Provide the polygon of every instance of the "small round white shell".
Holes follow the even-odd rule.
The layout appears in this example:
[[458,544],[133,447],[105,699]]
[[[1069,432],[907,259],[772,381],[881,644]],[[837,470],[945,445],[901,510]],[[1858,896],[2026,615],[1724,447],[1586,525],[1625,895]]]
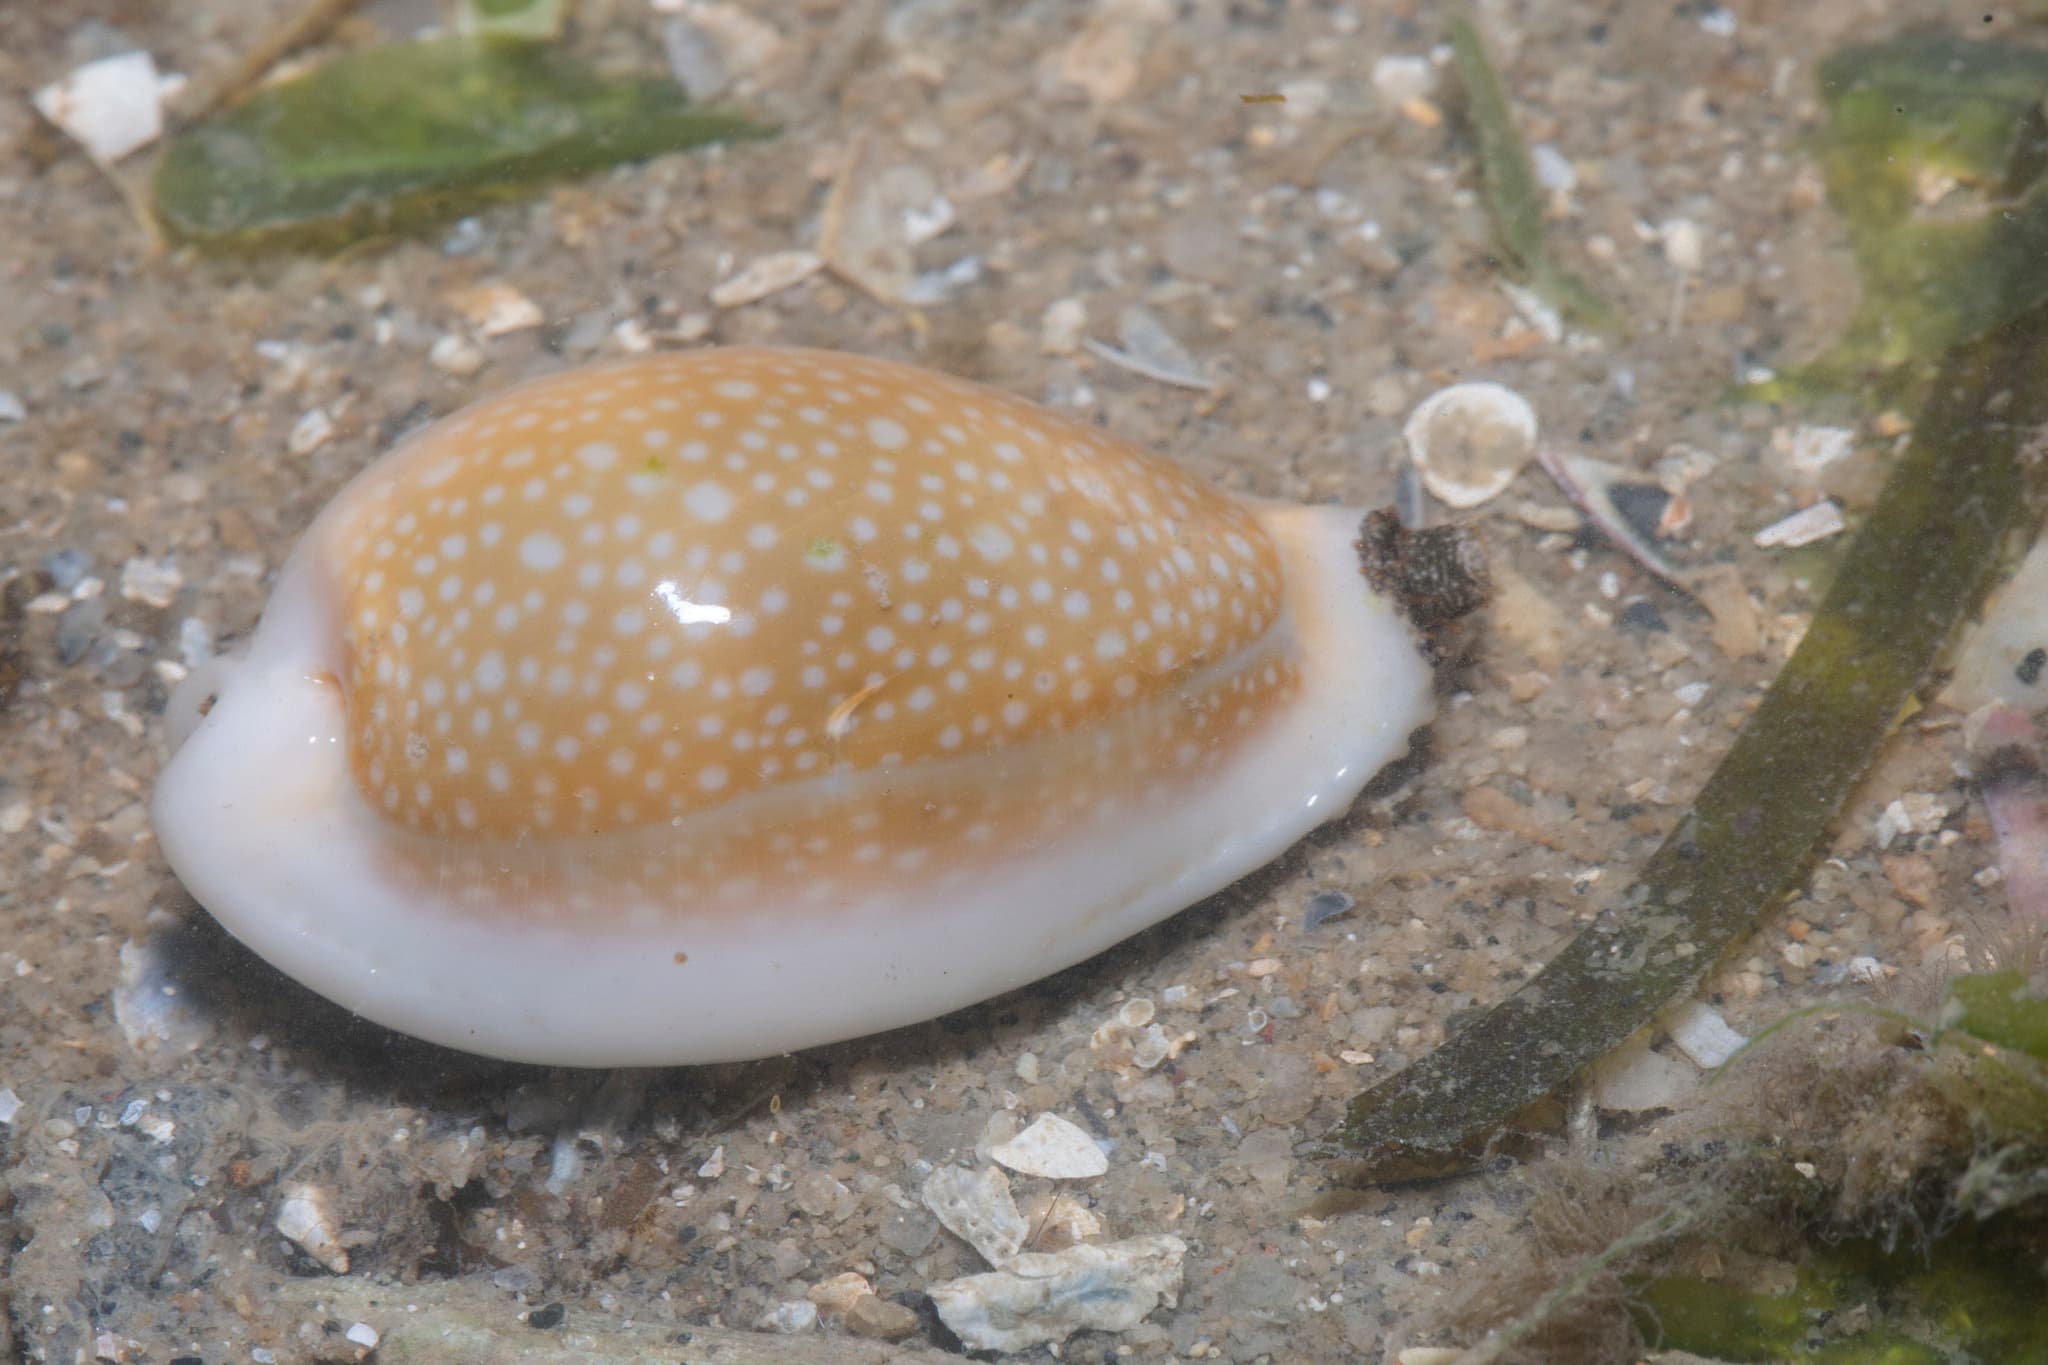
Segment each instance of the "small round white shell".
[[1520,393],[1497,383],[1481,381],[1454,385],[1433,393],[1414,409],[1403,429],[1409,458],[1429,493],[1455,509],[1470,509],[1488,501],[1506,489],[1534,453],[1538,428],[1534,409]]

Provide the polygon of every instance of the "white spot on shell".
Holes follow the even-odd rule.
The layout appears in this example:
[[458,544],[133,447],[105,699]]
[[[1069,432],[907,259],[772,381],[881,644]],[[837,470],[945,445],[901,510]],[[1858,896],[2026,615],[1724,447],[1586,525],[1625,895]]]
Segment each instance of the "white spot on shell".
[[520,563],[531,569],[544,571],[559,567],[565,555],[564,547],[558,538],[548,532],[532,532],[522,539],[519,548]]

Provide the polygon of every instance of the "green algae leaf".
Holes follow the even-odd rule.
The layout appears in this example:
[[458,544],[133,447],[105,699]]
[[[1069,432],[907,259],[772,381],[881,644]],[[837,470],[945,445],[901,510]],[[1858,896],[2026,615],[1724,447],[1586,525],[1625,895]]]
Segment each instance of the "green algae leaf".
[[1544,198],[1498,77],[1476,28],[1467,17],[1456,17],[1449,24],[1453,52],[1475,139],[1482,183],[1501,248],[1535,295],[1570,320],[1608,333],[1620,330],[1616,314],[1583,281],[1557,263],[1550,253],[1544,231]]
[[170,146],[155,173],[156,211],[170,234],[215,250],[277,244],[339,246],[369,233],[414,228],[554,179],[660,153],[736,138],[767,136],[774,130],[737,113],[690,108],[680,89],[665,79],[614,79],[597,76],[547,43],[463,36],[388,46],[345,55],[190,128]]
[[2048,998],[2031,988],[2022,973],[2009,970],[1962,976],[1948,983],[1943,1023],[1973,1037],[2048,1063]]
[[461,0],[457,8],[455,27],[460,33],[534,39],[552,39],[558,36],[567,18],[568,0]]
[[1408,1179],[1463,1169],[1487,1137],[1650,1021],[1663,1004],[1688,992],[1777,897],[1797,886],[1818,842],[1903,709],[1926,680],[1954,625],[1974,610],[2011,539],[2034,533],[2048,497],[2048,462],[2039,458],[2033,434],[2048,414],[2048,307],[1951,351],[1904,454],[1897,461],[1804,638],[1684,817],[1624,894],[1524,986],[1416,1063],[1352,1099],[1331,1153],[1362,1156],[1368,1180]]
[[2048,1286],[2034,1257],[2012,1255],[2011,1242],[2027,1238],[2027,1226],[2009,1221],[1962,1223],[1930,1243],[1888,1250],[1859,1241],[1816,1251],[1800,1268],[1796,1287],[1785,1293],[1754,1292],[1737,1285],[1680,1278],[1646,1280],[1631,1286],[1638,1330],[1656,1346],[1714,1360],[1790,1362],[1794,1365],[1946,1365],[1950,1362],[2048,1362],[2048,1315],[2039,1310]]
[[1685,1279],[1663,1279],[1638,1286],[1633,1297],[1638,1324],[1649,1342],[1722,1361],[1763,1362],[1791,1360],[1803,1350],[1808,1335],[1809,1316],[1835,1307],[1825,1297],[1805,1290],[1776,1295],[1750,1291],[1731,1284]]
[[1946,349],[2010,320],[2048,297],[2048,182],[2039,174],[2048,164],[2039,103],[2048,90],[2048,53],[2001,43],[1972,42],[1941,33],[1919,33],[1843,50],[1820,64],[1819,84],[1830,118],[1815,147],[1832,203],[1843,216],[1863,289],[1858,311],[1842,336],[1822,357],[1758,388],[1755,396],[1769,398],[1856,387],[1870,376],[1938,357]]

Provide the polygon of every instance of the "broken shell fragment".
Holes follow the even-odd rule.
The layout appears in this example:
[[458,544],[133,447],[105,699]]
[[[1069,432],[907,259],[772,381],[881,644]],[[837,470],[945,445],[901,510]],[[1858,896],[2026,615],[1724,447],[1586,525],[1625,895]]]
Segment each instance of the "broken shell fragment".
[[1023,1253],[995,1270],[930,1286],[929,1293],[941,1319],[971,1350],[1020,1351],[1060,1340],[1083,1329],[1110,1332],[1128,1331],[1161,1303],[1174,1302],[1182,1282],[1186,1242],[1164,1234],[1131,1238],[1108,1244],[1080,1244],[1055,1253]]
[[325,1190],[311,1184],[295,1184],[284,1187],[274,1222],[279,1233],[296,1245],[321,1266],[336,1274],[347,1274],[350,1264],[348,1253],[338,1241],[332,1226],[329,1196]]
[[1053,1179],[1082,1179],[1100,1176],[1108,1170],[1108,1161],[1099,1145],[1076,1125],[1051,1113],[1044,1113],[1015,1137],[992,1148],[989,1155],[996,1163],[1021,1174]]
[[970,1244],[989,1264],[1001,1264],[1019,1252],[1029,1233],[1029,1226],[1016,1207],[1006,1175],[992,1166],[976,1172],[957,1166],[941,1166],[928,1177],[921,1191],[922,1201],[946,1229]]
[[1535,411],[1521,394],[1495,382],[1460,383],[1435,392],[1414,409],[1403,429],[1409,457],[1430,494],[1446,504],[1460,510],[1480,506],[1506,489],[1534,453],[1538,429]]

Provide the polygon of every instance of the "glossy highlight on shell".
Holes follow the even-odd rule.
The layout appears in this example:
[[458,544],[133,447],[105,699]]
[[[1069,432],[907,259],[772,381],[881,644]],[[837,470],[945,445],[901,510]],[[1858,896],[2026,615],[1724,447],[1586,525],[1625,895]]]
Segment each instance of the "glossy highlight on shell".
[[370,467],[323,511],[284,570],[248,654],[211,684],[219,699],[165,772],[155,810],[167,856],[203,904],[277,965],[356,1010],[428,1038],[501,1056],[600,1064],[755,1056],[926,1018],[1065,966],[1251,871],[1343,805],[1427,715],[1428,676],[1396,611],[1363,587],[1350,548],[1359,514],[1236,499],[1129,444],[983,387],[889,362],[824,352],[732,348],[665,355],[557,374],[492,396],[428,428]]

